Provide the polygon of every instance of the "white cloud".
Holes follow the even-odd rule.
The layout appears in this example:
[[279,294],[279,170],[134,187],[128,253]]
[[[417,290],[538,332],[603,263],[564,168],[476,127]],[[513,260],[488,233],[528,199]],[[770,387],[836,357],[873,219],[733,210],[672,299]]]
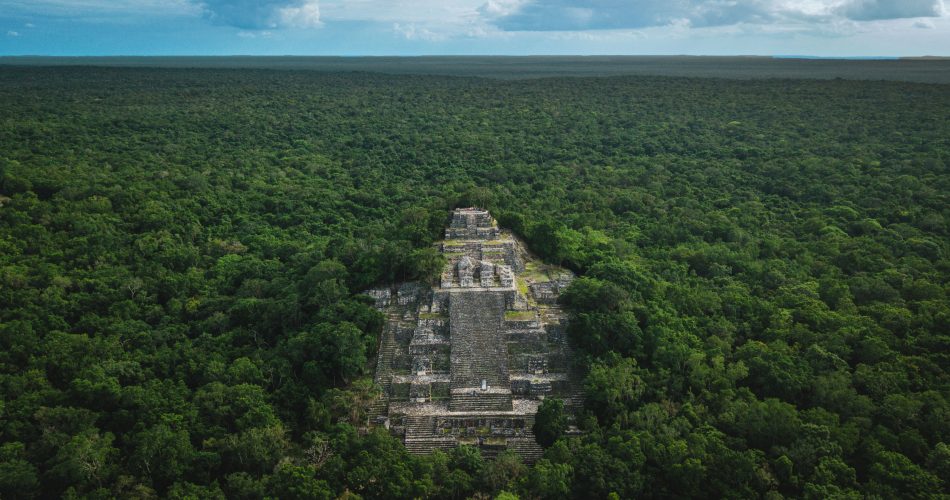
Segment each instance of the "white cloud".
[[269,38],[273,36],[273,33],[269,31],[239,31],[237,34],[238,37],[251,39],[260,38]]
[[[0,12],[25,24],[9,24],[8,37],[31,34],[32,21],[47,27],[46,18],[93,23],[190,22],[203,18],[211,24],[231,28],[225,34],[248,39],[270,38],[273,44],[285,39],[280,30],[310,30],[332,25],[335,33],[376,33],[382,40],[394,36],[432,44],[438,51],[443,47],[486,47],[488,51],[509,51],[521,40],[532,50],[554,50],[555,46],[580,51],[582,47],[606,47],[602,50],[650,51],[657,40],[675,40],[685,53],[697,40],[730,39],[749,41],[755,39],[779,40],[786,44],[812,39],[820,50],[831,36],[843,40],[859,36],[871,39],[877,34],[883,39],[917,36],[924,47],[943,47],[950,31],[949,0],[0,0]],[[737,43],[738,53],[766,50],[758,45]],[[546,44],[550,41],[563,41],[566,45]]]
[[459,25],[479,16],[477,10],[486,0],[323,0],[320,5],[324,20],[363,21],[386,23],[407,23],[428,24],[431,29],[439,23],[450,25]]
[[529,1],[527,0],[490,0],[478,8],[479,12],[488,17],[501,17],[514,14],[521,7]]
[[439,33],[417,25],[412,23],[407,24],[393,23],[393,31],[408,40],[439,41],[445,40],[448,36],[446,33]]
[[605,42],[619,42],[644,39],[647,35],[643,31],[633,30],[592,30],[590,31],[574,31],[554,32],[549,35],[552,39],[559,40],[569,40]]
[[236,27],[245,30],[260,30],[290,28],[315,28],[322,25],[320,5],[317,0],[191,0],[200,3],[204,17],[217,24]]
[[840,6],[840,13],[846,17],[859,21],[927,17],[940,17],[944,11],[942,0],[849,0]]
[[7,14],[16,14],[34,16],[66,17],[79,18],[94,18],[126,16],[198,16],[202,10],[193,0],[0,0],[0,12]]
[[282,26],[297,28],[315,28],[322,25],[320,14],[319,2],[310,0],[298,6],[291,6],[283,7],[277,10],[278,24]]
[[16,37],[20,36],[20,33],[16,31],[10,30],[11,31],[7,31],[6,34],[9,37]]
[[490,22],[505,30],[516,31],[556,31],[611,30],[631,28],[665,27],[686,21],[692,28],[702,28],[745,24],[761,26],[775,26],[792,25],[816,27],[849,19],[857,21],[886,20],[919,17],[938,17],[944,14],[943,0],[635,0],[490,0],[478,10]]
[[[480,12],[486,0],[320,0],[321,20],[328,24],[335,22],[349,22],[378,24],[400,37],[411,40],[437,42],[453,39],[488,39],[492,38],[505,39],[511,36],[489,22],[489,16]],[[513,10],[518,4],[529,0],[493,0],[493,8],[497,9],[493,15],[500,15]]]

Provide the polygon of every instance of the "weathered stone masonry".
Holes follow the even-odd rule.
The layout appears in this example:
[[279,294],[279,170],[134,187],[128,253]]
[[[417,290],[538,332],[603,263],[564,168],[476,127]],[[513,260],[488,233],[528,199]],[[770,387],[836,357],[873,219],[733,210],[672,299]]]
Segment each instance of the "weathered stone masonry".
[[411,283],[367,291],[389,318],[380,342],[376,379],[385,396],[374,408],[373,421],[402,436],[409,451],[420,454],[465,444],[477,446],[488,456],[508,448],[517,452],[529,463],[542,454],[530,430],[541,399],[552,396],[564,399],[569,411],[581,403],[581,393],[569,365],[570,352],[563,335],[563,318],[555,299],[572,278],[570,272],[531,261],[522,245],[509,233],[499,228],[487,211],[471,208],[455,210],[440,249],[447,260],[438,288],[430,288]]

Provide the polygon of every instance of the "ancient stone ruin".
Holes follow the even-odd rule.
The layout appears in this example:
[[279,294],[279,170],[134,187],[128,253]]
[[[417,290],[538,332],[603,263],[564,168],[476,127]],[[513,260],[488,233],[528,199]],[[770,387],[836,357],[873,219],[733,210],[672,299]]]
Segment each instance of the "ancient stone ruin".
[[517,452],[530,464],[542,454],[531,430],[540,401],[546,397],[562,398],[569,412],[583,404],[580,388],[572,372],[562,313],[557,304],[557,295],[574,277],[568,271],[534,261],[513,234],[500,228],[487,211],[473,208],[456,209],[439,248],[447,260],[438,288],[409,283],[368,291],[389,318],[381,338],[375,381],[383,390],[383,399],[372,409],[371,421],[403,437],[409,451],[420,454],[465,444],[479,447],[488,457],[508,448]]

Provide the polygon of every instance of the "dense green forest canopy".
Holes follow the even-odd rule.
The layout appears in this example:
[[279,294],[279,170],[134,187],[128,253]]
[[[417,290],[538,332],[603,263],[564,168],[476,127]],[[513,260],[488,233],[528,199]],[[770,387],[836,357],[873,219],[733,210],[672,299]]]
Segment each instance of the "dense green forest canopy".
[[614,56],[400,56],[348,57],[326,56],[106,56],[92,57],[0,56],[0,66],[83,66],[172,68],[304,70],[326,72],[368,72],[394,74],[473,76],[506,79],[575,76],[629,76],[634,75],[752,79],[767,78],[885,80],[931,83],[950,83],[950,57],[839,59],[751,56]]
[[[437,76],[259,70],[4,67],[0,72],[0,485],[1,497],[388,498],[518,495],[523,498],[690,497],[933,498],[947,495],[950,475],[950,288],[950,86],[899,82],[630,77],[499,80]],[[545,403],[539,423],[546,456],[530,468],[508,453],[490,462],[468,447],[418,458],[382,429],[360,432],[374,395],[369,367],[383,319],[358,293],[371,285],[426,278],[438,267],[432,248],[453,206],[484,205],[548,262],[566,265],[582,275],[563,296],[571,317],[570,336],[586,373],[587,411],[573,421],[584,433],[565,435],[561,404]]]

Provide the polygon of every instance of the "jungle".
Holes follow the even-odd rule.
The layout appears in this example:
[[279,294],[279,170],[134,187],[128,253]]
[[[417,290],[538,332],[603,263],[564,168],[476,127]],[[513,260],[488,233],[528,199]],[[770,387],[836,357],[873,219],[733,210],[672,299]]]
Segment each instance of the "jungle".
[[[0,69],[0,498],[945,498],[950,492],[950,87],[946,84],[867,80],[628,75],[505,79],[464,76],[286,69],[7,66]],[[562,297],[587,392],[585,411],[568,423],[556,401],[543,405],[536,432],[547,450],[532,467],[510,453],[488,461],[469,447],[415,456],[384,429],[366,426],[365,411],[374,398],[372,364],[384,319],[361,292],[379,284],[432,279],[441,264],[434,249],[453,207],[486,207],[541,258],[579,275]]]

